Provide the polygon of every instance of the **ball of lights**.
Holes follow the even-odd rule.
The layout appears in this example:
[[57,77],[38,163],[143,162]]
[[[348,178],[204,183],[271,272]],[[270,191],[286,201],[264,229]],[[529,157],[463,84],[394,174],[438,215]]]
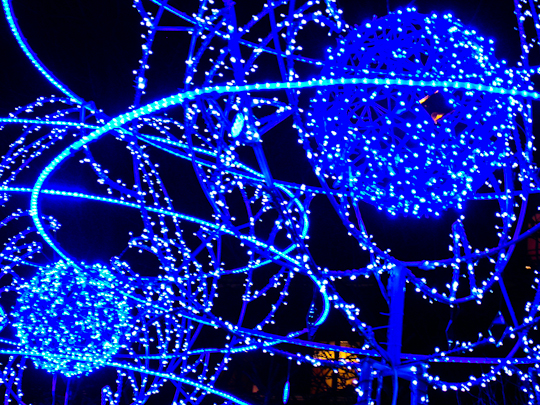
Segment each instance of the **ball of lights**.
[[[312,164],[328,178],[331,187],[370,203],[393,214],[438,215],[447,207],[459,208],[484,182],[491,172],[499,166],[509,152],[504,134],[513,129],[512,115],[514,100],[508,96],[475,90],[479,84],[486,87],[512,84],[512,80],[495,58],[492,43],[465,27],[450,15],[422,15],[410,9],[367,22],[352,30],[333,48],[328,49],[328,60],[321,74],[328,79],[359,77],[358,85],[335,85],[320,89],[312,104],[313,112],[307,126],[315,140],[314,150],[308,149]],[[427,83],[420,88],[418,81]],[[464,84],[450,84],[457,81]]]
[[59,372],[68,377],[87,374],[100,366],[118,352],[130,323],[130,307],[126,299],[121,293],[123,287],[108,269],[99,265],[89,266],[73,266],[60,261],[53,266],[43,268],[27,283],[20,286],[20,294],[13,315],[18,337],[26,350],[40,354],[34,360],[36,366],[52,373]]

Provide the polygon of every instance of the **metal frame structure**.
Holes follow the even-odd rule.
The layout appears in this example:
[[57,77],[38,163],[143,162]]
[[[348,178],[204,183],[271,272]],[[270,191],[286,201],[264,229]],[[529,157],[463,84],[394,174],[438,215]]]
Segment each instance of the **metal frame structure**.
[[[285,358],[289,363],[356,374],[355,396],[358,404],[380,404],[384,378],[392,380],[392,405],[404,394],[415,404],[428,403],[428,389],[468,393],[506,375],[517,377],[522,394],[530,404],[538,403],[538,340],[539,278],[535,276],[521,320],[505,284],[504,272],[518,243],[540,230],[540,224],[524,230],[528,200],[540,187],[534,158],[532,101],[540,97],[530,81],[538,69],[528,65],[540,25],[536,1],[514,1],[522,50],[521,65],[512,67],[496,60],[491,43],[450,15],[423,15],[407,7],[351,28],[334,1],[277,0],[260,3],[257,13],[245,19],[239,2],[200,0],[197,12],[190,16],[175,1],[137,0],[133,2],[145,30],[139,67],[134,72],[134,104],[114,118],[70,90],[34,53],[18,25],[11,0],[1,0],[10,29],[27,58],[59,94],[41,98],[0,119],[4,131],[20,131],[0,160],[0,192],[3,199],[1,301],[4,308],[0,354],[4,356],[2,381],[5,399],[24,404],[26,369],[38,367],[56,375],[84,380],[99,369],[115,369],[117,379],[102,389],[101,404],[143,404],[166,395],[171,404],[198,404],[206,400],[247,405],[249,393],[231,393],[220,378],[239,355],[258,352]],[[446,339],[447,349],[429,348],[415,354],[404,351],[404,320],[409,295],[423,296],[425,303],[454,308],[482,303],[493,288],[499,289],[510,323],[497,337],[490,326],[476,338]],[[449,249],[445,257],[402,260],[378,243],[366,215],[373,207],[390,215],[419,221],[426,215],[433,221],[452,210]],[[70,227],[78,218],[59,220],[55,206],[73,206],[85,202],[95,217],[109,209],[113,218],[129,217],[129,239],[105,264],[86,264],[61,242],[68,234],[86,231]],[[155,43],[163,32],[179,32],[187,38],[183,86],[178,92],[148,103],[146,96]],[[360,267],[327,269],[310,246],[316,202],[322,200],[332,209],[342,233],[356,242]],[[277,166],[264,150],[285,127],[294,132],[318,184],[292,182],[276,177]],[[373,308],[344,293],[345,280],[363,277],[379,287],[382,305],[389,317],[385,325],[368,325],[363,314]],[[470,239],[474,224],[465,214],[468,203],[495,206],[496,243],[490,247]],[[320,332],[332,317],[339,317],[356,337],[350,348],[320,342]],[[447,380],[430,371],[429,364],[486,365],[466,378]],[[311,35],[333,41],[325,60],[306,53]],[[296,394],[289,367],[281,403]],[[66,180],[72,167],[84,167],[75,187]],[[410,384],[407,394],[399,393],[400,380]],[[181,186],[178,178],[190,176],[194,180]],[[347,355],[312,355],[314,351]]]

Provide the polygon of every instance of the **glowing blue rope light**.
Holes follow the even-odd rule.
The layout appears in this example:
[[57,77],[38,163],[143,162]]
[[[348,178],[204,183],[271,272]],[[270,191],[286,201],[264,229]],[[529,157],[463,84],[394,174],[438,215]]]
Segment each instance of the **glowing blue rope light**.
[[29,124],[38,125],[44,125],[62,127],[64,126],[69,127],[74,127],[78,129],[82,128],[95,130],[101,127],[94,125],[90,125],[79,122],[65,121],[53,121],[33,119],[9,118],[4,118],[0,117],[0,123],[15,124],[25,125]]
[[[326,62],[314,61],[296,54],[300,47],[294,47],[298,30],[311,21],[323,26],[331,24],[333,29],[341,29],[340,11],[334,8],[333,1],[328,0],[326,10],[320,14],[316,12],[307,16],[301,14],[315,5],[308,1],[288,16],[281,14],[283,20],[278,24],[274,15],[274,8],[289,3],[284,1],[265,4],[265,8],[240,30],[227,16],[229,10],[223,9],[212,16],[205,15],[208,10],[205,5],[192,17],[158,0],[150,0],[160,6],[159,13],[166,11],[181,17],[197,28],[187,29],[193,37],[188,64],[194,73],[207,49],[212,49],[214,37],[229,44],[219,49],[221,53],[211,70],[206,72],[205,84],[219,80],[217,73],[229,69],[228,63],[230,58],[234,79],[226,85],[204,87],[179,93],[118,116],[103,126],[91,125],[64,120],[65,115],[59,111],[48,120],[16,118],[0,118],[0,124],[24,125],[25,134],[36,132],[42,126],[53,127],[52,131],[36,141],[32,138],[27,141],[24,136],[14,144],[1,166],[8,171],[14,164],[18,166],[0,189],[3,199],[8,200],[11,193],[30,193],[30,214],[33,222],[43,240],[76,270],[86,266],[74,263],[50,235],[59,224],[51,217],[44,219],[40,210],[40,197],[48,195],[90,200],[139,210],[144,221],[144,233],[139,237],[134,236],[127,248],[138,247],[152,253],[158,258],[167,275],[155,280],[128,278],[135,285],[147,287],[149,292],[135,293],[119,290],[118,295],[143,311],[152,319],[135,327],[142,339],[152,333],[150,328],[155,327],[158,338],[158,354],[152,354],[155,347],[145,346],[146,353],[131,349],[112,358],[128,358],[147,361],[174,358],[181,358],[184,363],[192,361],[177,374],[165,372],[167,362],[159,362],[160,370],[150,370],[146,367],[128,365],[118,362],[106,361],[93,354],[80,356],[79,352],[70,356],[50,349],[46,355],[49,364],[79,364],[83,370],[87,362],[92,367],[109,366],[119,369],[123,368],[142,375],[146,385],[148,375],[165,380],[173,380],[195,388],[193,395],[200,391],[221,396],[225,401],[248,405],[241,400],[213,387],[215,377],[233,354],[257,350],[263,350],[318,367],[322,366],[337,369],[343,366],[358,368],[358,360],[339,359],[334,361],[325,361],[302,355],[289,353],[274,346],[280,343],[348,353],[369,358],[380,369],[393,374],[397,371],[387,364],[387,352],[378,344],[370,327],[361,322],[357,308],[343,299],[333,282],[337,279],[375,276],[380,284],[380,274],[392,271],[397,266],[403,269],[408,280],[424,298],[452,305],[463,302],[475,300],[480,303],[484,295],[499,278],[517,242],[532,234],[540,224],[521,234],[522,217],[514,225],[514,197],[519,196],[524,199],[530,194],[538,191],[534,167],[529,156],[534,146],[532,133],[527,128],[523,129],[526,141],[522,146],[518,137],[508,130],[514,123],[516,115],[522,115],[524,121],[532,125],[532,116],[528,116],[521,102],[530,103],[532,99],[538,99],[540,93],[532,91],[532,87],[525,88],[534,69],[520,69],[506,70],[500,77],[496,77],[498,73],[475,76],[474,71],[465,60],[455,56],[456,66],[465,61],[465,65],[441,71],[418,74],[407,68],[406,72],[384,71],[364,67],[383,61],[384,46],[374,48],[379,52],[373,63],[341,66],[336,62],[347,47],[341,36],[338,41],[340,48],[330,51]],[[321,182],[321,187],[312,187],[279,181],[272,178],[269,165],[259,160],[261,173],[239,162],[233,146],[251,146],[262,141],[261,135],[267,138],[266,132],[292,114],[295,120],[294,126],[298,131],[309,158],[313,157],[306,129],[302,127],[305,118],[301,109],[291,107],[296,104],[289,99],[289,103],[251,98],[251,94],[243,93],[278,91],[288,97],[300,94],[295,90],[323,87],[317,94],[327,94],[331,92],[339,96],[351,92],[360,97],[374,97],[378,94],[407,92],[412,95],[414,107],[425,108],[436,126],[445,114],[435,111],[435,115],[423,104],[436,94],[446,99],[463,93],[481,103],[486,100],[497,100],[498,104],[508,106],[506,120],[495,135],[508,143],[515,142],[516,153],[509,147],[504,150],[505,156],[489,157],[481,148],[472,152],[484,158],[489,169],[506,166],[503,187],[497,187],[498,178],[494,176],[484,185],[494,188],[493,192],[486,192],[486,187],[477,182],[464,191],[467,195],[458,197],[460,203],[468,199],[486,200],[499,199],[503,226],[498,247],[476,252],[469,246],[464,228],[462,232],[452,231],[453,251],[449,259],[412,262],[401,262],[377,246],[368,233],[357,204],[360,199],[370,202],[373,192],[365,182],[359,181],[360,189],[354,190],[351,185],[355,178],[351,173],[337,173],[348,175],[349,183],[344,186],[327,179],[338,172],[321,172],[321,166],[314,165],[314,169]],[[345,348],[297,339],[305,330],[282,336],[262,332],[262,328],[276,318],[277,308],[281,306],[288,292],[289,284],[295,273],[307,274],[322,294],[323,308],[315,323],[308,322],[310,338],[314,332],[313,328],[323,323],[330,313],[330,303],[349,320],[354,332],[358,332],[364,341],[363,349]],[[113,198],[70,191],[44,189],[49,176],[66,160],[108,131],[116,131],[117,138],[127,143],[126,148],[132,153],[136,178],[133,190],[123,184],[116,187],[113,179],[94,158],[88,147],[83,163],[90,163],[99,178],[98,182],[121,194],[123,198]],[[317,266],[304,239],[309,239],[309,225],[310,203],[315,194],[327,195],[350,235],[356,238],[361,248],[370,252],[370,263],[358,270],[344,271],[330,271]],[[486,338],[431,355],[400,354],[400,358],[409,362],[498,364],[475,380],[461,383],[448,383],[416,370],[416,365],[402,364],[401,370],[414,384],[419,376],[427,377],[430,385],[445,390],[469,390],[471,386],[487,383],[508,366],[520,364],[533,364],[536,360],[533,355],[523,358],[511,358],[520,347],[522,339],[539,320],[535,316],[540,298],[538,292],[531,306],[532,310],[519,327],[507,329],[503,337],[519,340],[506,358],[486,358],[460,357],[456,355],[486,344],[500,345],[492,338]],[[157,167],[143,151],[149,145],[173,156],[189,160],[210,203],[221,203],[220,207],[214,206],[215,223],[176,212]],[[246,328],[242,320],[235,324],[215,316],[211,309],[215,303],[213,295],[217,290],[217,279],[226,275],[245,273],[245,290],[241,320],[247,303],[254,302],[273,288],[280,293],[279,298],[253,331]],[[69,128],[93,130],[90,135],[85,135],[59,154],[40,171],[32,188],[11,186],[19,173],[30,164],[35,167],[33,162],[44,151],[69,132]],[[414,275],[417,269],[428,270],[452,268],[455,274],[461,263],[466,265],[466,273],[471,279],[469,292],[458,298],[456,285],[448,286],[450,294],[429,286],[429,282]],[[446,14],[442,23],[443,31],[436,32],[440,25],[432,27],[436,35],[450,38],[467,49],[477,50],[476,56],[478,61],[485,66],[492,52],[492,48],[477,48],[477,40],[484,41],[473,32],[467,30]],[[22,243],[26,233],[20,233],[9,241],[1,254],[5,264],[4,273],[18,278],[16,267],[22,265],[42,267],[26,260],[34,252],[39,252],[41,244]],[[429,25],[439,17],[435,15],[418,17],[413,8],[406,11],[399,10],[388,17],[368,22],[358,29],[345,26],[343,32],[351,42],[350,48],[360,57],[363,51],[357,46],[360,41],[355,38],[363,28],[376,32],[372,39],[380,36],[378,27],[405,14],[421,22],[417,26]],[[258,54],[265,52],[277,56],[282,78],[289,81],[240,85],[232,84],[248,82],[248,70],[255,71]],[[271,16],[272,31],[286,34],[286,51],[269,49],[268,42],[275,33],[260,39],[261,47],[241,38],[261,17]],[[214,251],[213,243],[220,244],[222,235],[231,236],[248,249],[248,260],[232,270],[223,270],[225,263],[220,263],[221,246]],[[195,235],[200,245],[193,251],[181,237],[174,239],[161,238],[156,232],[157,222],[151,214],[157,214],[163,231],[166,218],[172,218],[177,236],[183,231],[182,220],[198,225],[199,229]],[[221,330],[227,333],[227,339],[233,336],[233,344],[224,343],[225,348],[208,348],[189,350],[188,338],[194,340],[203,325]],[[147,84],[144,74],[150,50],[159,19],[155,19],[135,0],[135,5],[141,13],[143,22],[152,38],[143,45],[144,56],[135,83],[139,95],[143,94]],[[214,376],[209,378],[204,370],[198,383],[182,377],[188,371],[192,364],[202,364],[202,357],[213,353],[221,354],[224,360],[220,363]],[[311,80],[299,80],[292,63],[289,73],[284,71],[284,60],[288,62],[299,60],[319,66],[326,65],[320,78]],[[250,221],[235,226],[230,207],[222,208],[227,203],[226,194],[239,189]],[[42,64],[28,47],[14,18],[10,0],[2,0],[11,29],[23,50],[38,69]],[[261,213],[276,209],[275,205],[282,205],[268,242],[264,240],[255,229],[255,222],[261,220]],[[253,292],[251,278],[252,271],[272,263],[278,264],[281,269],[273,275],[265,286]],[[196,102],[187,108],[185,114],[186,123],[147,115],[199,98]],[[477,263],[482,258],[488,258],[493,261],[495,269],[487,279],[474,280]],[[393,49],[391,57],[410,65],[416,63],[406,53],[406,49]],[[238,61],[237,43],[255,49],[247,61]],[[494,106],[468,112],[467,120],[476,120],[481,113],[491,117],[495,113]],[[276,112],[259,121],[258,114],[249,109],[256,110],[260,105],[271,106]],[[317,157],[318,163],[326,161],[333,171],[332,163],[342,158],[339,147],[332,156]],[[21,350],[30,348],[28,343],[18,351],[10,353],[28,357],[44,356],[37,350]],[[231,100],[234,94],[238,100],[225,107],[212,105],[221,94]],[[273,244],[274,237],[288,232],[286,248],[277,249]],[[517,165],[522,189],[511,184],[512,171],[508,165]],[[196,258],[203,250],[207,250],[211,265],[209,272]],[[54,85],[62,91],[67,89],[45,70],[43,66],[40,72]],[[321,117],[342,122],[340,113],[330,112],[327,116],[316,112],[314,122]],[[182,343],[182,352],[171,353],[169,346],[160,344],[171,341]],[[140,134],[139,132],[147,124],[165,137]],[[418,136],[429,132],[420,128],[405,132],[404,138]],[[378,146],[372,146],[359,153],[361,157],[378,151]],[[528,52],[524,30],[520,19],[520,35],[524,45],[524,52]],[[288,381],[283,390],[283,402],[287,401],[291,387]],[[161,382],[150,386],[145,395],[159,390]],[[519,377],[524,381],[532,381],[532,377],[518,371]],[[383,114],[389,127],[394,125],[389,113]],[[191,82],[194,78],[189,76],[186,81],[186,88],[198,86]],[[406,163],[408,169],[414,170],[415,160],[411,158]],[[177,137],[187,142],[170,140],[176,137],[175,130],[179,130],[182,134]],[[345,96],[341,107],[347,106],[352,97]],[[22,326],[30,327],[33,323],[26,319],[20,322]],[[379,135],[369,142],[383,142],[383,135]],[[262,205],[262,209],[251,210],[250,205],[253,201],[256,206]],[[461,139],[467,144],[474,144],[474,136],[469,139]],[[436,52],[454,52],[450,46]],[[199,120],[205,122],[205,128],[201,133],[199,125]],[[135,132],[121,127],[131,123]],[[342,112],[349,115],[353,108],[343,108]],[[393,164],[391,159],[386,166],[391,173]],[[414,99],[418,94],[428,94],[419,100]],[[389,156],[393,159],[403,157],[398,153]],[[390,111],[392,102],[400,99],[394,97],[387,106]],[[173,294],[171,286],[177,286],[179,292]],[[278,196],[279,204],[268,201]],[[193,325],[197,325],[195,335],[190,332]],[[399,116],[402,110],[398,108],[392,112]],[[183,258],[180,266],[174,255]],[[472,41],[460,42],[464,35]],[[455,72],[462,67],[465,72],[461,75]],[[214,115],[209,119],[203,115],[209,112]],[[532,19],[539,21],[535,9]],[[224,81],[232,79],[226,71]],[[519,18],[525,18],[528,14],[518,13]],[[153,204],[146,199],[143,195],[153,198]],[[37,103],[24,112],[32,112]],[[503,80],[507,75],[517,80]],[[325,100],[323,110],[327,111],[328,104]],[[0,340],[3,344],[14,344],[8,341]],[[7,385],[7,390],[15,391],[12,386]],[[402,28],[397,24],[392,24],[392,28]],[[380,204],[372,203],[382,209],[386,208]],[[43,364],[43,360],[35,360],[36,364]],[[178,388],[176,395],[185,393]],[[427,116],[426,126],[432,124]],[[401,180],[408,181],[410,177],[404,176]],[[456,136],[448,144],[460,139]],[[0,352],[9,356],[9,350]],[[106,389],[107,395],[112,396],[112,392]],[[252,344],[251,338],[256,338],[257,342]],[[125,262],[126,272],[131,271]],[[254,127],[260,126],[260,134]],[[386,146],[397,147],[390,142]],[[447,175],[457,174],[451,170]],[[158,295],[152,296],[154,288]],[[445,209],[449,204],[440,204]],[[385,30],[381,28],[383,40]],[[186,359],[196,355],[197,359]],[[26,255],[22,254],[29,245]],[[82,136],[82,131],[74,137]],[[170,253],[173,248],[179,251]],[[202,44],[197,48],[200,38]],[[521,213],[525,212],[523,203]],[[411,123],[405,119],[404,124]],[[171,300],[167,301],[168,293]]]
[[[234,236],[248,243],[263,252],[267,251],[275,255],[274,259],[277,258],[282,259],[299,269],[303,267],[301,263],[286,254],[290,252],[297,246],[293,245],[282,252],[272,246],[257,240],[250,236],[239,234],[222,225],[219,225],[190,216],[160,208],[150,207],[144,207],[147,211],[170,216],[198,224],[206,228],[210,229]],[[141,205],[111,198],[90,195],[82,193],[65,191],[51,190],[41,190],[44,194],[81,198],[95,201],[115,204],[131,208],[141,209]],[[331,307],[325,285],[311,272],[306,273],[319,288],[323,298],[323,311],[315,323],[315,325],[319,325],[323,323],[328,316]],[[0,187],[0,191],[13,192],[29,192],[30,188]],[[73,265],[73,261],[69,258],[58,248],[54,244],[50,246],[55,248],[59,254],[63,255],[67,261]],[[308,222],[304,225],[303,231],[307,234]]]
[[[324,79],[282,83],[282,82],[238,86],[216,86],[179,93],[162,99],[116,117],[100,128],[76,142],[66,149],[55,158],[51,162],[40,174],[33,187],[30,204],[30,213],[37,229],[47,244],[53,248],[67,262],[73,262],[50,238],[43,227],[39,213],[38,204],[40,191],[47,178],[56,168],[63,161],[85,145],[97,139],[108,131],[115,129],[135,119],[181,103],[186,100],[192,99],[205,94],[216,93],[220,94],[233,92],[237,93],[262,90],[274,90],[284,88],[303,88],[339,85],[355,85],[360,84],[395,85],[422,87],[448,87],[473,89],[497,94],[516,95],[538,98],[540,93],[533,92],[519,91],[515,89],[507,89],[466,82],[434,81],[403,80],[399,78],[376,79],[366,78],[342,78],[336,79]],[[330,305],[326,291],[326,287],[312,274],[308,274],[317,285],[323,296],[324,308],[322,314],[314,325],[320,325],[328,316],[330,309]]]
[[137,118],[180,104],[185,101],[207,94],[216,93],[220,94],[283,89],[319,87],[338,85],[365,84],[398,85],[418,87],[441,87],[466,88],[498,94],[513,95],[536,98],[540,97],[540,93],[500,88],[491,86],[477,85],[468,82],[430,81],[423,81],[394,79],[381,79],[353,78],[342,78],[338,79],[312,80],[300,82],[272,83],[238,86],[217,86],[185,92],[181,92],[146,105],[130,112],[122,114],[111,120],[105,125],[74,143],[55,158],[51,162],[40,174],[33,188],[30,206],[30,212],[38,231],[46,242],[65,260],[72,261],[61,250],[57,248],[45,231],[39,215],[38,204],[40,190],[46,180],[59,164],[85,145],[97,139],[108,131],[115,129]]
[[[54,86],[64,94],[80,104],[85,104],[84,100],[79,97],[57,79],[53,73],[48,69],[45,66],[31,49],[28,45],[19,27],[12,8],[11,0],[2,0],[2,5],[10,28],[17,42],[27,57],[38,71]],[[89,108],[87,105],[85,108]]]

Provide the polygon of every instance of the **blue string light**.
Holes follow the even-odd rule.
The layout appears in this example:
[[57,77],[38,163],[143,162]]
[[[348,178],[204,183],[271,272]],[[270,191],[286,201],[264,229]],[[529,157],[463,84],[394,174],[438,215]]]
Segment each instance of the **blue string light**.
[[[4,293],[17,293],[15,309],[0,313],[0,327],[10,321],[17,331],[17,340],[0,339],[1,354],[12,357],[3,374],[12,375],[19,365],[15,357],[31,358],[37,367],[70,377],[85,375],[104,366],[118,370],[116,383],[102,389],[102,401],[116,402],[129,391],[133,404],[143,404],[169,382],[174,382],[174,404],[200,403],[205,395],[216,395],[225,403],[249,404],[219,388],[219,376],[237,354],[259,351],[316,367],[353,370],[369,383],[381,373],[411,380],[411,388],[423,384],[445,391],[467,391],[496,379],[502,372],[518,374],[528,395],[535,391],[534,377],[516,366],[538,364],[538,346],[529,332],[540,322],[538,276],[521,322],[505,296],[513,322],[499,339],[488,336],[465,342],[448,342],[447,350],[436,348],[432,354],[393,353],[392,342],[382,343],[354,298],[345,298],[339,280],[371,277],[392,309],[399,290],[419,294],[428,302],[452,306],[475,302],[481,304],[497,282],[504,289],[502,276],[517,243],[539,230],[539,224],[523,232],[527,198],[538,191],[537,169],[533,162],[532,101],[540,97],[530,79],[539,69],[528,66],[528,54],[536,46],[527,36],[522,22],[529,19],[540,27],[536,10],[516,9],[523,61],[513,68],[495,59],[493,45],[450,15],[419,15],[413,7],[350,28],[334,1],[270,1],[242,27],[237,25],[232,2],[219,9],[204,1],[192,16],[158,0],[151,13],[140,0],[133,0],[144,30],[142,53],[134,78],[135,100],[129,110],[110,120],[71,91],[41,63],[22,35],[9,0],[1,0],[11,30],[22,51],[41,74],[69,99],[41,98],[0,119],[0,124],[22,132],[0,161],[0,197],[7,213],[0,223],[5,230],[4,248],[0,252]],[[462,210],[451,228],[448,256],[438,260],[402,261],[378,245],[363,219],[361,200],[393,215],[439,216],[448,208],[462,209],[469,200],[494,200],[501,206],[496,218],[499,241],[495,247],[476,249],[468,242],[469,225]],[[129,232],[129,241],[106,266],[84,264],[58,241],[64,225],[48,213],[49,203],[59,200],[66,204],[83,200],[140,213],[140,223]],[[176,29],[191,36],[182,91],[141,106],[153,78],[147,75],[162,16],[168,12],[188,25]],[[343,224],[343,229],[369,256],[357,269],[327,269],[319,265],[310,244],[311,201],[326,198]],[[262,147],[290,118],[321,186],[285,182],[278,178]],[[178,208],[192,197],[170,184],[168,163],[177,158],[187,161],[207,201],[212,215],[188,215]],[[288,295],[299,276],[316,287],[303,292],[312,302],[309,312],[294,332],[270,333],[270,328],[288,316],[286,305],[296,301]],[[341,313],[362,346],[348,347],[317,342],[317,329],[334,313]],[[430,363],[485,364],[492,368],[460,382],[450,382],[427,371]],[[242,280],[241,311],[233,317],[216,315],[215,305],[228,279]],[[59,168],[79,161],[98,182],[88,193],[86,180],[74,187],[53,187],[52,175],[63,176]],[[324,61],[305,56],[302,29],[321,30],[335,42]],[[132,163],[120,176],[97,150],[104,147],[129,154]],[[139,275],[130,253],[150,255],[156,264],[152,278]],[[293,351],[291,346],[348,354],[326,359]],[[251,79],[262,64],[280,76],[268,82]],[[21,371],[14,379],[2,380],[7,392],[20,393]],[[466,356],[487,345],[498,351],[500,357]],[[297,388],[287,378],[282,399],[285,404]],[[248,149],[257,161],[251,167],[241,160]],[[398,274],[411,288],[392,286]],[[270,32],[262,33],[261,21],[270,21]],[[300,65],[307,66],[314,76],[302,76]],[[50,253],[59,255],[63,260],[51,263]],[[441,281],[447,273],[452,279],[442,288]],[[436,282],[425,273],[437,270]],[[213,337],[207,347],[201,335]],[[170,195],[186,199],[178,204]],[[225,252],[232,243],[237,250]]]

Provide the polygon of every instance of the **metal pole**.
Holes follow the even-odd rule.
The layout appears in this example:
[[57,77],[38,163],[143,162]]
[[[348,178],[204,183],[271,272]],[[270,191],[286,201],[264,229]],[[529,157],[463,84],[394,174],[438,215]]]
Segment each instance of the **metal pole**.
[[425,366],[422,364],[418,364],[416,372],[411,381],[410,388],[411,394],[411,398],[410,405],[419,405],[427,403],[428,399],[428,386],[425,379],[423,375],[425,371]]
[[360,371],[359,381],[358,388],[359,392],[357,404],[355,405],[370,405],[372,401],[371,400],[371,395],[373,378],[372,369],[372,360],[367,359],[362,362],[362,365]]
[[405,287],[405,273],[401,267],[395,267],[390,275],[389,284],[390,306],[390,313],[389,326],[387,334],[387,338],[388,342],[387,347],[388,352],[393,368],[400,364],[401,345],[403,326]]

